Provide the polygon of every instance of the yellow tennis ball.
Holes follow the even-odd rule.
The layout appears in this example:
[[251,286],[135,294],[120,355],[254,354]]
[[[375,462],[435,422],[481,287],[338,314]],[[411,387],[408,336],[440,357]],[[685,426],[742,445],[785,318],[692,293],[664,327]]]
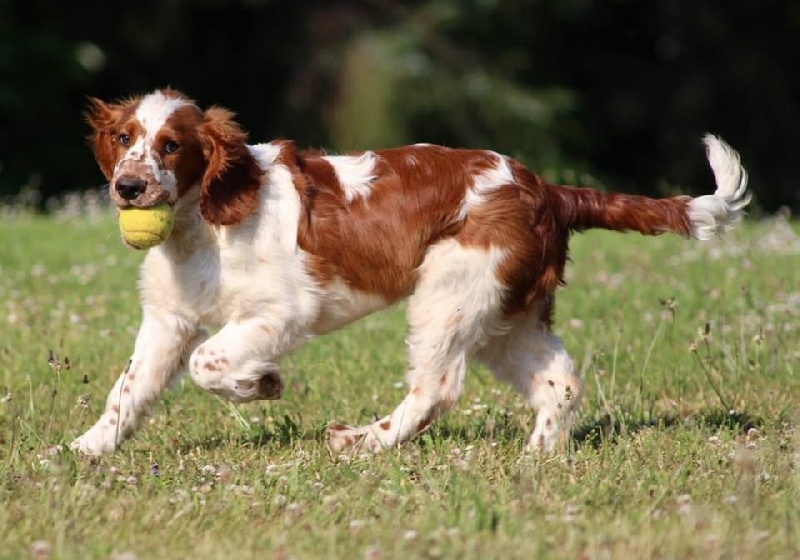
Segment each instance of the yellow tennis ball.
[[128,208],[119,211],[119,224],[121,233],[125,242],[136,249],[148,249],[165,241],[171,233],[174,223],[172,208],[167,203],[148,208]]

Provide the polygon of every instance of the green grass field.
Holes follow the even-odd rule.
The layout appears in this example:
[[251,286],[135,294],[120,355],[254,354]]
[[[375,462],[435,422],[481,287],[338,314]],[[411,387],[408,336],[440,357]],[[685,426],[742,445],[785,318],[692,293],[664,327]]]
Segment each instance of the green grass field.
[[784,222],[748,223],[722,241],[703,245],[676,238],[592,232],[574,237],[567,287],[560,292],[556,327],[584,374],[586,395],[569,444],[558,456],[538,457],[521,454],[533,421],[518,395],[480,368],[472,367],[460,405],[429,432],[397,450],[372,457],[330,456],[322,432],[329,421],[364,422],[391,411],[404,395],[404,320],[402,308],[376,314],[341,332],[316,340],[283,363],[287,388],[281,401],[235,407],[199,390],[187,379],[164,397],[140,435],[113,455],[93,460],[47,450],[78,435],[95,420],[112,385],[128,357],[139,318],[135,272],[142,255],[122,247],[112,221],[9,218],[0,227],[0,558],[234,559],[345,558],[800,558],[800,235]]

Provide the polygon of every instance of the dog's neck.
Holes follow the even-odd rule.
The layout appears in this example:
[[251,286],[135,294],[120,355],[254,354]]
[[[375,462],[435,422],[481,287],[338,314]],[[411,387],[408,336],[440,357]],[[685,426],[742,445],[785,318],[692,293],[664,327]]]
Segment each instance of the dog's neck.
[[200,187],[199,184],[190,189],[176,201],[174,208],[174,226],[171,235],[160,247],[178,261],[182,261],[192,254],[196,254],[199,248],[206,246],[210,248],[217,244],[217,229],[205,220],[199,210]]

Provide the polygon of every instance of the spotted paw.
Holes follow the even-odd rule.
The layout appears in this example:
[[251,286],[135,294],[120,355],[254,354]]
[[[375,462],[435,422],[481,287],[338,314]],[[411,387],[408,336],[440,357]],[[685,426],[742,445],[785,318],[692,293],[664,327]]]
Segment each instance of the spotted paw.
[[373,430],[369,427],[356,427],[340,424],[333,424],[327,427],[327,444],[330,450],[335,453],[341,452],[349,448],[355,452],[376,453],[383,451],[386,447]]
[[332,424],[327,427],[326,433],[327,447],[334,453],[339,453],[348,448],[352,447],[362,439],[364,434],[359,432],[358,428],[342,424]]

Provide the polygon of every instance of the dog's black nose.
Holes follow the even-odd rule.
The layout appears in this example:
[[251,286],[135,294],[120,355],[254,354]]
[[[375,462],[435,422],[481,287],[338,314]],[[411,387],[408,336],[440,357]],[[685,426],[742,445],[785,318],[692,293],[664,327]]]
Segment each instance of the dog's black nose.
[[145,191],[145,183],[142,179],[132,176],[123,176],[116,180],[115,186],[117,193],[125,200],[133,200]]

